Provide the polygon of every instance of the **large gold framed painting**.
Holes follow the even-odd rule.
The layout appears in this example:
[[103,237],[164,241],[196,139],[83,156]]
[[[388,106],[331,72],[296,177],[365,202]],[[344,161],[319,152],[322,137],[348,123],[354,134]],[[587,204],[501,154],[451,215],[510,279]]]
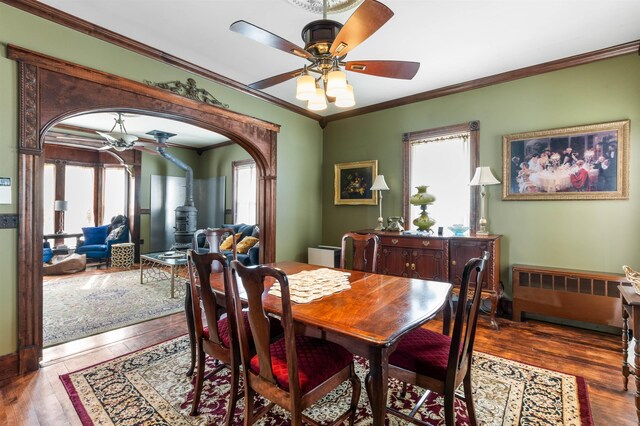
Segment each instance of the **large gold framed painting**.
[[513,134],[503,136],[503,200],[572,200],[629,199],[629,154],[630,120],[619,121],[547,130]]

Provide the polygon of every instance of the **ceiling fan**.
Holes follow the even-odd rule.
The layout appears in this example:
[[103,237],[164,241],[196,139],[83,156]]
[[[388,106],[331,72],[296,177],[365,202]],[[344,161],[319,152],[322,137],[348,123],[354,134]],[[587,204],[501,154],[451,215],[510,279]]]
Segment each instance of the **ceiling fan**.
[[[124,123],[123,113],[117,112],[117,117],[111,131],[106,132],[80,127],[62,124],[58,125],[51,131],[47,134],[47,142],[51,143],[73,147],[79,146],[100,151],[108,150],[113,148],[117,151],[124,151],[130,149],[135,149],[157,155],[157,141],[150,139],[144,139],[127,133]],[[118,131],[116,131],[116,126],[119,126]]]
[[[231,30],[259,42],[310,61],[304,67],[252,83],[248,86],[255,89],[264,89],[298,76],[296,98],[309,101],[309,109],[324,109],[313,105],[314,100],[321,101],[320,96],[339,106],[351,106],[355,103],[348,101],[349,90],[353,101],[353,88],[346,81],[346,75],[341,70],[376,76],[410,80],[415,76],[420,66],[419,62],[379,60],[344,61],[347,54],[379,29],[393,16],[393,12],[385,5],[375,0],[366,0],[357,8],[344,25],[338,22],[326,19],[327,11],[327,0],[323,2],[323,19],[310,22],[302,29],[302,38],[306,46],[302,48],[264,29],[243,20],[237,21],[230,25]],[[314,78],[311,73],[318,76]]]

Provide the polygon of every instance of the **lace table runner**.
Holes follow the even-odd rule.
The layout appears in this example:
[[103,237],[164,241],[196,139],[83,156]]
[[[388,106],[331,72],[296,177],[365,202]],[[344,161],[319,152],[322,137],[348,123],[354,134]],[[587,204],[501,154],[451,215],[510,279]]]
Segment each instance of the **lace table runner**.
[[[288,275],[290,298],[293,302],[300,303],[308,303],[314,300],[351,288],[349,281],[350,273],[325,268],[310,270],[303,271],[292,275]],[[280,285],[277,281],[269,290],[269,294],[281,297],[281,290]]]

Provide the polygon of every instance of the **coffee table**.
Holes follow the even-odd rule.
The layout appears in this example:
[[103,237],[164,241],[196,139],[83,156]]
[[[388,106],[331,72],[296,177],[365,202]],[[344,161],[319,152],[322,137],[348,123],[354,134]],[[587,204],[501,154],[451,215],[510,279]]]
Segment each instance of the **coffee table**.
[[171,298],[175,298],[175,278],[180,277],[187,278],[187,260],[185,252],[177,252],[173,255],[167,255],[171,252],[157,252],[153,253],[144,254],[140,256],[140,282],[141,284],[166,280],[170,280],[171,286]]

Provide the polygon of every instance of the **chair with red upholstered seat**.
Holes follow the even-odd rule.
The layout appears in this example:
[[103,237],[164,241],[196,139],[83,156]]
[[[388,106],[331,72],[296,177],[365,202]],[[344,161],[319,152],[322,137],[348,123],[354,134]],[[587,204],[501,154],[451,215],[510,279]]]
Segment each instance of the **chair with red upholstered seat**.
[[[464,267],[452,336],[431,331],[424,328],[419,328],[409,333],[400,340],[396,349],[389,357],[389,376],[406,383],[414,384],[427,390],[409,415],[387,406],[389,412],[410,422],[418,424],[427,424],[413,417],[432,390],[444,396],[445,425],[451,426],[455,424],[454,402],[456,389],[463,383],[468,416],[472,425],[476,424],[471,385],[471,373],[472,355],[481,294],[482,276],[490,253],[485,252],[483,258],[475,258],[468,261]],[[467,304],[469,296],[471,304],[467,309]]]
[[[246,267],[237,261],[233,261],[231,271],[236,313],[240,316],[240,303],[238,285],[238,277],[247,295],[250,329],[253,335],[256,349],[255,354],[250,351],[247,333],[242,327],[239,331],[245,393],[244,425],[251,425],[269,411],[275,403],[289,411],[291,415],[291,424],[295,426],[301,425],[303,418],[308,422],[317,424],[304,416],[301,412],[334,389],[346,379],[352,383],[352,395],[350,409],[336,420],[333,424],[338,424],[348,417],[350,426],[353,424],[361,389],[361,385],[354,368],[353,355],[341,346],[324,340],[295,335],[287,274],[279,269],[263,265],[250,267]],[[262,301],[265,290],[265,280],[268,276],[280,283],[282,308],[282,324],[284,328],[284,338],[271,344],[267,338],[268,324]],[[257,393],[273,402],[254,413],[255,397]]]
[[378,255],[379,237],[374,234],[360,234],[348,232],[344,234],[342,238],[340,267],[344,269],[347,245],[347,241],[351,238],[353,246],[353,257],[351,270],[375,273]]
[[[188,250],[188,263],[194,327],[197,358],[197,365],[191,414],[197,415],[203,385],[206,354],[220,361],[220,365],[209,374],[215,374],[225,367],[229,368],[231,372],[231,389],[225,423],[231,426],[237,400],[243,395],[238,392],[240,356],[237,335],[238,322],[233,308],[230,288],[229,273],[226,257],[219,253],[198,254],[192,250]],[[225,306],[220,305],[211,287],[210,277],[213,269],[219,269],[222,274],[225,290],[225,294],[223,298]],[[276,320],[270,322],[270,336],[282,336],[282,328]],[[246,312],[242,312],[242,322],[248,333],[248,339],[252,341]],[[207,326],[203,325],[202,310],[204,310]],[[223,317],[224,312],[233,312],[234,314]],[[254,348],[252,342],[249,347]]]

